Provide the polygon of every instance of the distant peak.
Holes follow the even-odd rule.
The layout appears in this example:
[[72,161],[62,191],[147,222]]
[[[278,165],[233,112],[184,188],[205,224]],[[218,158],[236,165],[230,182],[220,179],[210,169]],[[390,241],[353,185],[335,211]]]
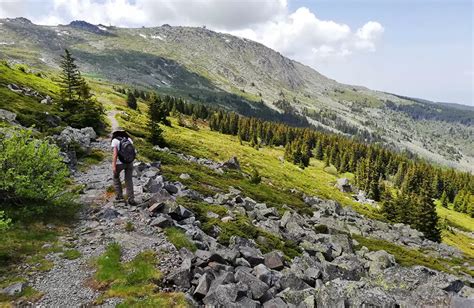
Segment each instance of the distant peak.
[[84,30],[90,32],[103,35],[110,34],[106,31],[102,29],[104,29],[104,27],[100,27],[87,22],[82,20],[75,20],[70,23],[69,26],[74,28]]
[[29,19],[22,17],[15,17],[17,18],[6,19],[13,22],[15,22],[25,24],[33,24]]

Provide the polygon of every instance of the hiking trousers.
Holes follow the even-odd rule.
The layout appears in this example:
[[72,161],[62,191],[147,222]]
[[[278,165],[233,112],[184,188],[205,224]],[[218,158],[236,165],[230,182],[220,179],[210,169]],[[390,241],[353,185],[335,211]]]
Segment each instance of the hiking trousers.
[[116,172],[113,176],[114,187],[115,189],[117,199],[123,199],[123,192],[120,178],[120,174],[123,170],[125,173],[125,184],[127,196],[128,200],[134,200],[133,179],[133,163],[130,163],[126,164],[117,164],[116,167]]

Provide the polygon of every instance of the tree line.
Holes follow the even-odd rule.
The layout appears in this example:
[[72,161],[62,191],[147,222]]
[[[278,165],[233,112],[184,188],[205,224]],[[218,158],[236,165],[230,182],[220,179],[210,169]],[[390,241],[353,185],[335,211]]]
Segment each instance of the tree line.
[[368,197],[382,203],[381,211],[388,220],[406,223],[423,232],[429,239],[440,241],[440,233],[437,224],[438,219],[433,199],[441,199],[443,206],[453,202],[453,209],[474,216],[474,178],[471,174],[435,166],[419,158],[414,158],[407,153],[401,153],[389,150],[377,144],[369,144],[354,140],[344,136],[317,131],[308,127],[293,127],[289,125],[245,116],[200,104],[191,104],[182,99],[167,95],[162,98],[157,95],[149,95],[159,101],[158,105],[164,114],[184,114],[208,121],[210,129],[225,134],[237,136],[242,141],[249,142],[249,145],[257,148],[261,146],[283,146],[285,150],[284,158],[302,168],[308,167],[311,157],[324,161],[327,166],[333,165],[339,173],[350,172],[355,173],[355,185],[361,190],[365,191]]

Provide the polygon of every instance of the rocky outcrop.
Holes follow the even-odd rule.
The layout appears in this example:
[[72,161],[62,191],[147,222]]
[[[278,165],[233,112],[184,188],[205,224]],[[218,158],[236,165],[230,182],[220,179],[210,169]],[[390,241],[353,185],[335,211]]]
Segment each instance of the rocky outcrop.
[[[189,294],[196,304],[215,306],[238,307],[272,307],[299,306],[303,307],[332,306],[343,303],[350,306],[449,305],[455,297],[457,302],[473,300],[463,295],[461,288],[469,288],[457,277],[423,267],[402,267],[396,264],[394,257],[385,251],[369,251],[364,247],[356,252],[350,233],[385,239],[403,246],[426,249],[445,257],[459,256],[459,252],[446,246],[430,242],[423,238],[423,234],[402,224],[392,225],[368,219],[348,208],[342,208],[337,202],[306,196],[305,201],[313,210],[313,216],[303,216],[289,209],[280,217],[275,209],[244,196],[236,188],[230,188],[228,193],[205,198],[178,182],[170,182],[160,174],[159,169],[148,164],[140,163],[137,189],[143,191],[145,212],[149,217],[148,224],[156,228],[177,227],[183,229],[198,248],[195,253],[181,249],[182,266],[165,277],[165,283]],[[234,236],[227,247],[218,242],[219,231],[217,227],[206,233],[201,228],[201,224],[194,214],[176,201],[177,196],[190,196],[208,203],[227,207],[230,221],[236,213],[252,218],[255,225],[285,240],[295,241],[303,253],[290,261],[279,250],[263,254],[256,241]],[[208,212],[207,216],[221,218],[216,213]],[[150,189],[150,180],[155,185],[155,189]]]
[[80,129],[70,127],[66,127],[60,134],[53,137],[55,141],[59,146],[61,148],[65,163],[69,165],[72,168],[74,168],[77,162],[77,152],[79,151],[82,153],[89,153],[91,149],[91,145],[92,141],[96,139],[97,136],[93,128],[89,127]]

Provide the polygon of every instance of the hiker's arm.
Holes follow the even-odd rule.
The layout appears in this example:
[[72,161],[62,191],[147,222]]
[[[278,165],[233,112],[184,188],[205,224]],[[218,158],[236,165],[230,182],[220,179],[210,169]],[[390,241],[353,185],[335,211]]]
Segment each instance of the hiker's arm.
[[112,168],[114,175],[116,172],[116,164],[118,155],[118,151],[116,146],[115,148],[114,146],[113,151]]

